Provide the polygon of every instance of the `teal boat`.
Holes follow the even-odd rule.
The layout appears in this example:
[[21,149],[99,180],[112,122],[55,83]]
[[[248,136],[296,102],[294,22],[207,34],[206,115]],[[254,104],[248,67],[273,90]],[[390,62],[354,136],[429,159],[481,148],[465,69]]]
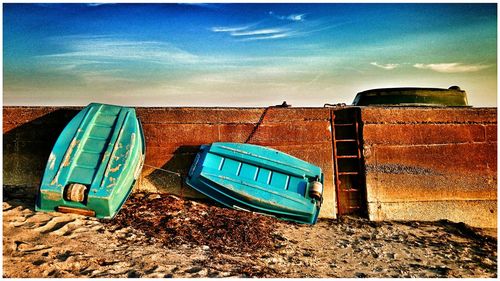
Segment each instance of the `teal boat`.
[[36,211],[49,211],[71,212],[101,218],[111,218],[115,216],[128,197],[141,171],[144,160],[145,150],[145,143],[141,125],[133,108],[102,104],[92,103],[78,113],[68,124],[58,138],[48,160],[36,202]]
[[256,145],[220,142],[202,146],[189,171],[186,183],[193,188],[227,207],[270,215],[286,220],[312,224],[316,223],[322,202],[323,180],[323,175],[320,168],[297,158],[276,150]]

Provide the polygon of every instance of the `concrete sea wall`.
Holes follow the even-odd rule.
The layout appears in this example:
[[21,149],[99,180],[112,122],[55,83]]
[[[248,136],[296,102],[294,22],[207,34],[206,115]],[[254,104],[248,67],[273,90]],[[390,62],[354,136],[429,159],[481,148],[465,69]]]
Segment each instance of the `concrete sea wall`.
[[321,167],[325,176],[324,189],[324,203],[320,216],[325,217],[335,217],[336,213],[333,180],[331,134],[331,126],[329,110],[320,108],[272,108],[266,109],[256,108],[138,108],[137,113],[143,125],[147,148],[146,165],[142,175],[141,188],[165,191],[186,196],[199,196],[196,192],[183,183],[183,178],[155,168],[159,167],[186,175],[200,145],[215,142],[244,142],[248,140],[248,143],[267,146],[292,155]]
[[[246,142],[271,147],[292,155],[321,167],[324,174],[324,200],[320,216],[335,218],[337,213],[334,193],[330,110],[325,108],[144,108],[135,108],[142,124],[146,140],[146,162],[136,189],[172,193],[187,197],[203,197],[199,193],[184,184],[184,177],[187,173],[200,145],[219,141],[228,142]],[[63,128],[81,108],[62,107],[3,107],[4,160],[4,185],[15,185],[32,187],[32,192],[36,192],[52,147]],[[166,171],[172,171],[180,174],[180,176]]]
[[361,112],[363,127],[364,156],[365,162],[367,200],[369,217],[373,220],[435,220],[444,219],[484,227],[497,227],[497,116],[496,109],[488,108],[393,108],[364,107]]
[[[497,172],[496,108],[379,108],[361,107],[362,134],[367,193],[368,213],[371,220],[426,220],[449,219],[455,221],[462,221],[475,226],[496,227],[497,213]],[[325,177],[325,199],[320,216],[334,218],[338,215],[333,173],[334,169],[332,138],[332,112],[338,108],[174,108],[164,107],[160,108],[137,108],[137,114],[143,125],[147,148],[145,166],[136,189],[173,193],[187,197],[202,196],[184,184],[183,180],[200,145],[218,141],[245,142],[272,147],[322,167]],[[32,192],[36,192],[52,147],[63,128],[81,108],[75,107],[3,107],[3,185],[26,187]],[[164,170],[178,172],[180,176]]]

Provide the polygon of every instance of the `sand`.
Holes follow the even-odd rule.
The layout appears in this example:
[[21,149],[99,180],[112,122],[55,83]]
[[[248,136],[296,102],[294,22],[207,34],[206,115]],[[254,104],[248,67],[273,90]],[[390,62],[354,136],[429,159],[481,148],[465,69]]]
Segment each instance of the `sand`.
[[475,229],[462,224],[445,221],[433,222],[371,222],[363,218],[345,217],[338,220],[321,219],[313,226],[286,222],[261,215],[226,209],[207,202],[185,200],[169,195],[134,193],[115,220],[107,221],[70,214],[34,212],[34,197],[4,188],[3,217],[3,277],[289,277],[497,277],[497,246],[496,229]]

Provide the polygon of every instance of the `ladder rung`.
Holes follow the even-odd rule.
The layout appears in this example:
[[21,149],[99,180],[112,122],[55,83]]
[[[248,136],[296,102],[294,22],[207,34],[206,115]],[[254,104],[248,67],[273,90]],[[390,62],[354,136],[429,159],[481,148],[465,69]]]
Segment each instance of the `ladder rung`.
[[358,155],[338,155],[337,158],[358,158]]
[[348,206],[350,207],[346,207],[349,209],[360,209],[360,206]]
[[359,189],[355,189],[351,188],[352,189],[344,189],[340,191],[347,192],[356,192],[361,191]]
[[357,139],[336,139],[335,142],[357,142]]
[[339,175],[356,175],[360,173],[357,172],[338,172]]
[[342,123],[338,124],[334,124],[334,126],[352,126],[356,124],[354,123]]

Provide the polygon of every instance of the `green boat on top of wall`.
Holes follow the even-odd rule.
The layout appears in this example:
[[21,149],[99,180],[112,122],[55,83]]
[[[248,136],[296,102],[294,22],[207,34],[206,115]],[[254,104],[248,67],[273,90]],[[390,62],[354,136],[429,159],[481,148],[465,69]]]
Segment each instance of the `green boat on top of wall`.
[[202,146],[191,167],[186,182],[190,186],[209,197],[226,206],[237,209],[272,215],[282,219],[311,224],[316,222],[322,202],[323,176],[321,169],[314,165],[279,151],[261,146],[238,143],[227,143],[221,142]]
[[141,171],[144,160],[145,150],[145,143],[141,125],[133,108],[102,104],[92,103],[78,113],[68,124],[59,136],[49,157],[38,195],[36,205],[36,211],[49,211],[72,212],[102,218],[111,218],[115,216],[128,197]]
[[447,89],[441,88],[420,88],[414,87],[392,88],[373,89],[361,92],[357,94],[353,102],[353,105],[358,106],[403,106],[438,107],[464,107],[468,106],[467,94],[457,86],[452,86]]

